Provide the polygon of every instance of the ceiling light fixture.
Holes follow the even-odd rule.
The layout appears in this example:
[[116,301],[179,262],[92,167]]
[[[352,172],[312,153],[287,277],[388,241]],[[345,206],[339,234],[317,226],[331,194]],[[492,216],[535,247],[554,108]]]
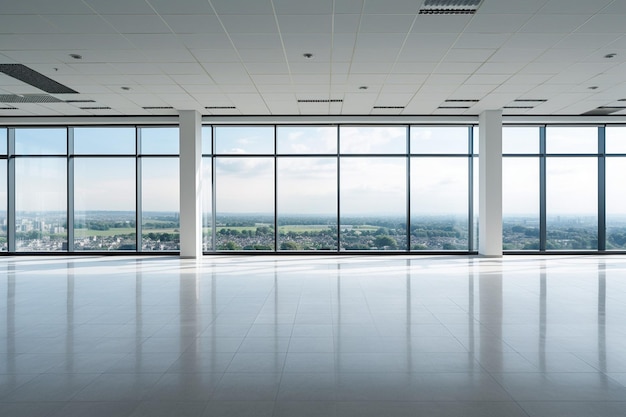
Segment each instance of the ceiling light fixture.
[[593,90],[595,90],[599,88],[598,86],[591,86],[589,87],[588,88],[588,89]]
[[82,55],[78,54],[71,53],[73,54],[69,54],[70,57],[74,59],[79,60],[83,58]]
[[367,90],[368,88],[368,86],[360,86],[359,89],[362,90]]
[[122,86],[121,89],[127,91],[131,90],[131,88],[127,86]]
[[313,59],[314,55],[311,53],[304,53],[303,56],[306,59]]
[[618,55],[615,53],[609,53],[604,56],[604,58],[609,59],[616,57]]

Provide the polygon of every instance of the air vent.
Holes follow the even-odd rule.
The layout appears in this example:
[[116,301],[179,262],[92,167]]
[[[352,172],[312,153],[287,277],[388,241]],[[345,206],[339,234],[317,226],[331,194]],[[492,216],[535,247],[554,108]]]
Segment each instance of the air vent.
[[32,69],[21,64],[0,64],[0,72],[12,77],[48,93],[59,94],[76,94],[76,91],[55,81]]
[[434,14],[443,15],[466,14],[475,14],[483,0],[426,0],[420,9],[418,14]]
[[444,101],[447,103],[476,103],[480,101],[477,99],[448,99]]
[[141,108],[148,110],[170,110],[174,108],[170,106],[146,106]]
[[17,108],[13,107],[0,107],[0,110],[17,110]]
[[524,102],[524,103],[528,102],[529,103],[531,102],[540,103],[549,101],[546,99],[517,99],[513,101],[516,102]]
[[502,108],[507,109],[534,109],[534,106],[505,106]]
[[406,107],[404,106],[373,106],[373,109],[403,109]]
[[626,106],[602,106],[595,109],[582,114],[582,115],[587,116],[604,116],[609,115],[616,112],[621,111],[626,109]]
[[616,101],[618,101],[623,102],[621,101],[626,101],[626,97],[625,99],[620,99]]
[[65,103],[95,103],[95,100],[89,100],[87,99],[83,100],[78,99],[74,100],[65,100]]
[[344,101],[341,99],[298,99],[297,102],[300,103],[341,103]]
[[438,109],[468,109],[471,107],[469,106],[439,106]]
[[80,109],[85,110],[109,110],[112,108],[108,107],[79,107]]
[[0,94],[0,102],[5,103],[51,103],[62,102],[62,100],[52,96],[45,94]]
[[233,110],[237,108],[234,106],[208,106],[204,108],[210,110]]

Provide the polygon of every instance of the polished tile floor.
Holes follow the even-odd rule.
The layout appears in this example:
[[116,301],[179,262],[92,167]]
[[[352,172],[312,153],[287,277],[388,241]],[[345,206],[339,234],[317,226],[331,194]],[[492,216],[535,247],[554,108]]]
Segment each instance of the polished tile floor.
[[626,256],[511,256],[500,259],[442,256],[206,257],[198,262],[171,257],[0,257],[0,416],[56,417],[223,416],[326,416],[579,417],[626,416]]

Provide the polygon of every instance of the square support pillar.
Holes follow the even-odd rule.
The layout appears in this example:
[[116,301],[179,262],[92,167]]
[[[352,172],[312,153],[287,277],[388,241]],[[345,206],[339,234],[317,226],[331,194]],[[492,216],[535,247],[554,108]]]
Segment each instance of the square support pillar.
[[180,177],[180,257],[195,259],[202,257],[202,168],[201,163],[202,143],[201,114],[194,110],[181,110],[179,114],[180,142],[180,157],[179,161]]
[[489,110],[480,114],[479,119],[479,255],[491,257],[502,257],[502,110]]

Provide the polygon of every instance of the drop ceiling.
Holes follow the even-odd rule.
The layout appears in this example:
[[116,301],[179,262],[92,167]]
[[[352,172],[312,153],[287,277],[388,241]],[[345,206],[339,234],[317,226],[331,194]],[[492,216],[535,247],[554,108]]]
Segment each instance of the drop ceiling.
[[[421,0],[2,0],[0,19],[0,64],[21,64],[77,93],[48,93],[8,74],[0,73],[0,118],[14,116],[175,115],[178,110],[195,109],[206,115],[476,115],[485,110],[502,109],[505,115],[537,115],[626,114],[626,0],[484,0],[475,14],[420,14]],[[34,96],[39,100],[20,99]]]

